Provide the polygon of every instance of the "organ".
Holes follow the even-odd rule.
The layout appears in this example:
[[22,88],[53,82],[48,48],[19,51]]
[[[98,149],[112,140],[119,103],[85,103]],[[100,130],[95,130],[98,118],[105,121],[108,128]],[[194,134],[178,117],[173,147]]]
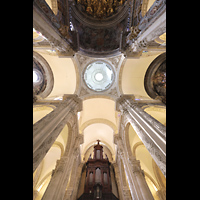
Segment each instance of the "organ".
[[91,154],[86,163],[86,176],[85,183],[84,192],[78,200],[97,200],[95,199],[102,200],[118,200],[118,199],[112,192],[112,188],[110,172],[110,163],[106,154],[105,153],[105,158],[103,158],[103,148],[104,147],[99,144],[100,140],[97,140],[98,144],[94,146],[94,155],[92,159]]

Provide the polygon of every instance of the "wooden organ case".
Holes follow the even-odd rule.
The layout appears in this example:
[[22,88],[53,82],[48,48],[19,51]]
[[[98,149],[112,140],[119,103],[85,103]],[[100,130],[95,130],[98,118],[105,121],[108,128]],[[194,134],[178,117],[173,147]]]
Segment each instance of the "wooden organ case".
[[86,163],[86,178],[85,183],[84,192],[80,197],[78,200],[118,200],[118,198],[112,193],[112,189],[110,171],[110,163],[106,154],[106,158],[103,158],[103,147],[99,144],[100,140],[97,140],[98,144],[94,146],[94,155],[92,159],[91,157],[91,153],[87,162]]

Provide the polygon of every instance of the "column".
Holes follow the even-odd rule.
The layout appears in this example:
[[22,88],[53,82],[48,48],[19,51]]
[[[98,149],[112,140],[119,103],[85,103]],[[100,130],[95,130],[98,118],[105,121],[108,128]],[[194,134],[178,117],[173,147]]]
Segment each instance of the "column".
[[142,195],[143,199],[150,200],[150,199],[154,199],[152,194],[146,182],[143,170],[141,170],[140,162],[137,160],[132,160],[134,161],[130,161],[130,163],[132,170],[133,173],[135,178],[136,178],[140,191]]
[[127,153],[124,148],[124,146],[122,140],[120,136],[116,135],[114,138],[115,144],[117,144],[118,148],[118,153],[117,155],[118,157],[119,155],[123,162],[124,169],[126,173],[132,198],[132,199],[141,200],[152,200],[154,199],[149,188],[147,184],[142,170],[141,171],[140,161],[139,161],[132,157],[129,157]]
[[33,172],[36,169],[50,148],[55,141],[59,134],[62,130],[66,124],[69,119],[73,117],[73,112],[77,112],[81,110],[82,108],[82,101],[79,99],[77,95],[65,95],[63,100],[53,111],[37,122],[33,125]]
[[[80,180],[81,178],[82,170],[84,163],[80,163],[78,166],[78,167],[75,173],[75,178],[74,176],[72,181],[72,179],[71,177],[69,186],[66,191],[65,194],[64,200],[76,200],[77,194],[78,189]],[[72,177],[73,176],[73,175],[72,173]],[[73,173],[73,170],[72,172]]]
[[80,159],[80,142],[81,144],[83,140],[83,136],[82,135],[78,135],[75,140],[75,141],[72,142],[70,146],[70,150],[66,152],[65,153],[62,158],[58,161],[52,177],[48,186],[42,198],[42,200],[48,200],[63,199],[65,194],[66,188],[69,181],[70,175],[73,168],[73,164],[76,159]]
[[[144,17],[143,16],[141,20],[141,13],[140,9],[138,9],[139,13],[133,13],[137,15],[135,17],[134,15],[133,23],[131,28],[131,32],[128,35],[126,41],[128,45],[125,52],[123,53],[128,57],[139,57],[141,53],[142,50],[155,48],[159,51],[164,51],[166,50],[166,46],[161,46],[157,45],[156,47],[151,45],[151,42],[155,39],[161,35],[166,32],[166,1],[164,0],[156,0],[151,7],[147,12]],[[140,5],[138,4],[138,6],[142,6]]]
[[117,98],[116,108],[119,112],[120,110],[122,114],[127,121],[131,123],[132,126],[143,143],[160,169],[161,169],[162,173],[166,176],[166,127],[151,116],[142,109],[137,104],[135,100],[134,102],[134,97],[135,96],[123,95],[118,99]]
[[117,184],[119,196],[120,198],[119,199],[123,200],[123,196],[122,192],[123,190],[122,189],[122,185],[120,181],[120,174],[118,165],[116,162],[114,164],[113,162],[113,166],[115,171],[115,176]]
[[159,189],[156,193],[160,200],[166,200],[166,189],[164,188],[160,188],[162,189]]
[[[64,23],[63,21],[64,19],[65,21],[67,16],[64,14],[68,12],[66,11],[62,12],[62,15],[56,16],[49,7],[45,0],[37,0],[33,1],[33,27],[38,31],[42,33],[50,44],[56,49],[58,54],[61,55],[72,57],[74,56],[75,51],[71,48],[70,41],[71,39],[73,42],[73,37],[71,37],[68,33],[69,28],[68,23],[69,25],[69,19],[67,19],[67,22]],[[64,9],[64,7],[59,3],[58,8],[60,9]],[[69,9],[68,6],[65,9]]]

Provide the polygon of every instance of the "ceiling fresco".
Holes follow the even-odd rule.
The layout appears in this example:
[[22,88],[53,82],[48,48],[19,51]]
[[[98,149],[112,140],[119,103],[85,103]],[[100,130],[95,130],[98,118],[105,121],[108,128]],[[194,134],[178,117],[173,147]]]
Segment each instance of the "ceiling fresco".
[[99,18],[100,19],[108,17],[116,13],[125,2],[125,0],[76,0],[76,3],[81,6],[81,11],[85,12],[89,15],[95,18]]

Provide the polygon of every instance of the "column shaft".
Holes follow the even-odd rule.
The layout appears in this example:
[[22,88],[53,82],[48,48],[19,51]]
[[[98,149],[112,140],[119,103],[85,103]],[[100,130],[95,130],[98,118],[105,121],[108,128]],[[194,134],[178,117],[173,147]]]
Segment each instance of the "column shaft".
[[166,176],[166,127],[140,108],[140,107],[136,105],[133,99],[135,97],[124,95],[117,100],[117,108],[124,116],[134,129],[139,137],[142,141],[149,152],[158,166],[161,170],[164,175]]
[[53,111],[37,122],[33,125],[33,172],[37,168],[39,164],[42,160],[55,141],[59,134],[62,130],[66,124],[68,120],[72,117],[73,113],[79,111],[81,102],[77,95],[69,95],[66,99],[62,101],[58,107],[53,110]]
[[134,159],[133,157],[129,157],[124,147],[123,143],[122,138],[116,135],[114,138],[116,143],[118,147],[118,156],[120,156],[123,162],[124,168],[127,174],[127,178],[129,185],[130,190],[132,198],[132,199],[143,200],[152,200],[154,199],[149,188],[147,184],[144,176],[143,176],[141,168],[140,163],[139,161]]
[[64,155],[58,162],[55,170],[48,186],[42,198],[42,200],[48,200],[63,199],[65,194],[65,192],[69,179],[73,166],[74,161],[76,160],[79,155],[80,157],[80,143],[82,139],[83,138],[78,136],[74,142],[73,142],[69,151],[66,156],[64,153]]

